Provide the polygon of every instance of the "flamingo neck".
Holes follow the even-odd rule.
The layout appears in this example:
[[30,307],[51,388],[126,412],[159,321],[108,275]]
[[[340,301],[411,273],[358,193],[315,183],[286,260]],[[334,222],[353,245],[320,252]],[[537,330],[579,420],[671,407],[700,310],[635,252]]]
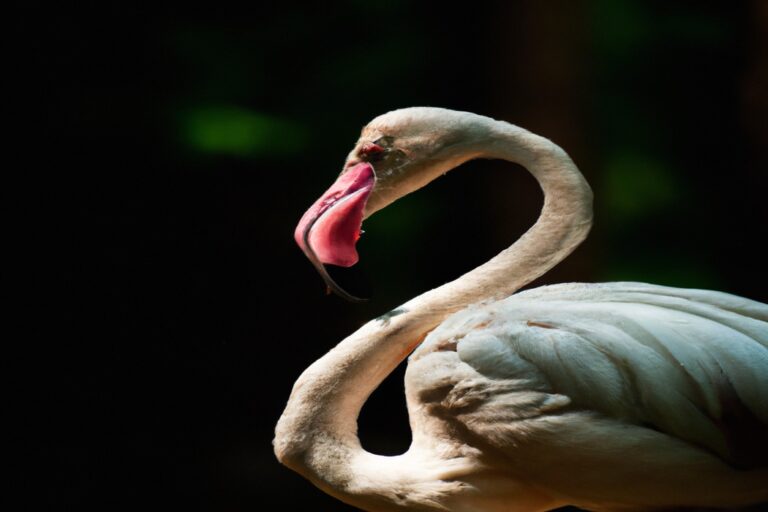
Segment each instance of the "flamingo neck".
[[412,299],[403,308],[416,311],[421,310],[433,311],[440,319],[473,303],[505,298],[548,271],[567,256],[586,238],[592,223],[592,191],[583,176],[569,157],[561,148],[545,138],[513,125],[475,115],[488,125],[490,135],[472,149],[475,157],[505,160],[522,165],[535,177],[543,191],[544,203],[538,221],[512,245],[484,264],[452,281]]
[[[547,271],[568,255],[587,235],[592,219],[592,193],[584,178],[564,151],[548,140],[515,126],[480,116],[472,116],[472,121],[486,123],[488,137],[467,150],[465,160],[476,157],[502,159],[521,164],[535,176],[544,192],[544,204],[539,219],[517,242],[484,264],[453,281],[424,293],[389,313],[366,324],[305,370],[295,384],[287,405],[277,425],[274,445],[276,454],[282,462],[311,480],[320,488],[342,500],[358,506],[365,504],[365,494],[371,482],[383,477],[373,471],[377,457],[364,451],[357,436],[357,419],[363,404],[380,383],[421,343],[425,336],[449,315],[475,302],[504,298]],[[380,457],[377,461],[382,468],[388,458]]]

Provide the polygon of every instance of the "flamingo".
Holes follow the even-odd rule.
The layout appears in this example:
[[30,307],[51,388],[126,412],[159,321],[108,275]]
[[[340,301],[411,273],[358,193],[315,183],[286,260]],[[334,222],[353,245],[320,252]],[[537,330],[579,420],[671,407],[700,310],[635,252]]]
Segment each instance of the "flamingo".
[[[273,445],[278,460],[347,504],[369,511],[544,511],[569,504],[591,510],[644,510],[677,507],[740,507],[768,501],[768,305],[726,293],[630,282],[558,284],[517,292],[565,258],[587,236],[592,220],[592,191],[568,155],[551,141],[511,124],[471,113],[422,106],[393,111],[373,119],[364,129],[335,184],[305,213],[294,232],[297,243],[327,280],[329,287],[345,295],[324,272],[324,264],[351,266],[359,259],[355,247],[363,219],[472,158],[503,159],[520,164],[535,176],[546,197],[539,219],[519,240],[486,263],[451,282],[424,293],[357,330],[305,370],[296,383],[277,426]],[[413,439],[408,451],[400,456],[381,456],[364,451],[356,434],[358,413],[371,392],[410,354],[404,384]]]

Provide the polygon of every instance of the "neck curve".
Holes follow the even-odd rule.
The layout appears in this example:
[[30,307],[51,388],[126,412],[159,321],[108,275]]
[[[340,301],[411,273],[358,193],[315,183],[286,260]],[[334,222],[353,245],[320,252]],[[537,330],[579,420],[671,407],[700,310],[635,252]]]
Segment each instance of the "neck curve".
[[547,271],[568,255],[586,237],[592,222],[592,193],[586,181],[566,153],[552,142],[516,126],[471,114],[469,122],[484,123],[488,136],[467,150],[464,161],[477,157],[502,159],[520,164],[533,174],[544,192],[544,204],[537,222],[515,243],[487,262],[453,281],[419,295],[392,312],[366,324],[309,367],[296,382],[285,410],[277,425],[274,447],[280,461],[307,477],[320,488],[346,502],[359,505],[365,503],[364,488],[382,475],[365,474],[365,469],[355,462],[362,457],[376,457],[363,450],[357,436],[357,419],[364,402],[389,373],[438,325],[449,315],[473,303],[504,298]]
[[558,146],[547,139],[510,124],[477,116],[489,125],[490,135],[476,146],[474,157],[505,160],[522,165],[535,177],[543,192],[544,202],[541,213],[535,224],[512,245],[487,262],[446,284],[424,293],[405,304],[403,308],[432,310],[442,320],[448,315],[473,303],[505,298],[545,273],[566,257],[586,238],[592,223],[592,191],[583,176],[567,154]]

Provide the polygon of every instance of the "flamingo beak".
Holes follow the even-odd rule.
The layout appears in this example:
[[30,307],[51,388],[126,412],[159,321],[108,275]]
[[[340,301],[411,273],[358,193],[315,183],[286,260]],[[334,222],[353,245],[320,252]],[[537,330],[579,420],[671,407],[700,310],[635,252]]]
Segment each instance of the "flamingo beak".
[[376,179],[372,166],[367,162],[361,162],[351,167],[339,177],[336,181],[303,215],[294,232],[295,241],[316,267],[325,263],[349,268],[360,260],[355,246],[360,236],[363,217],[366,203],[374,187]]

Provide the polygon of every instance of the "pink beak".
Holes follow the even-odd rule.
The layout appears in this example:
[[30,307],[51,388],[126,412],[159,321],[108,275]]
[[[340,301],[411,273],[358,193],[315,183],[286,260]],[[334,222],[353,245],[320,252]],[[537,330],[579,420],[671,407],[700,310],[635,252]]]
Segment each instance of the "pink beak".
[[323,264],[329,264],[347,267],[354,265],[359,259],[355,246],[360,234],[364,209],[375,183],[375,177],[372,166],[365,162],[354,166],[342,174],[330,188],[309,208],[299,221],[294,233],[296,242],[309,258]]

